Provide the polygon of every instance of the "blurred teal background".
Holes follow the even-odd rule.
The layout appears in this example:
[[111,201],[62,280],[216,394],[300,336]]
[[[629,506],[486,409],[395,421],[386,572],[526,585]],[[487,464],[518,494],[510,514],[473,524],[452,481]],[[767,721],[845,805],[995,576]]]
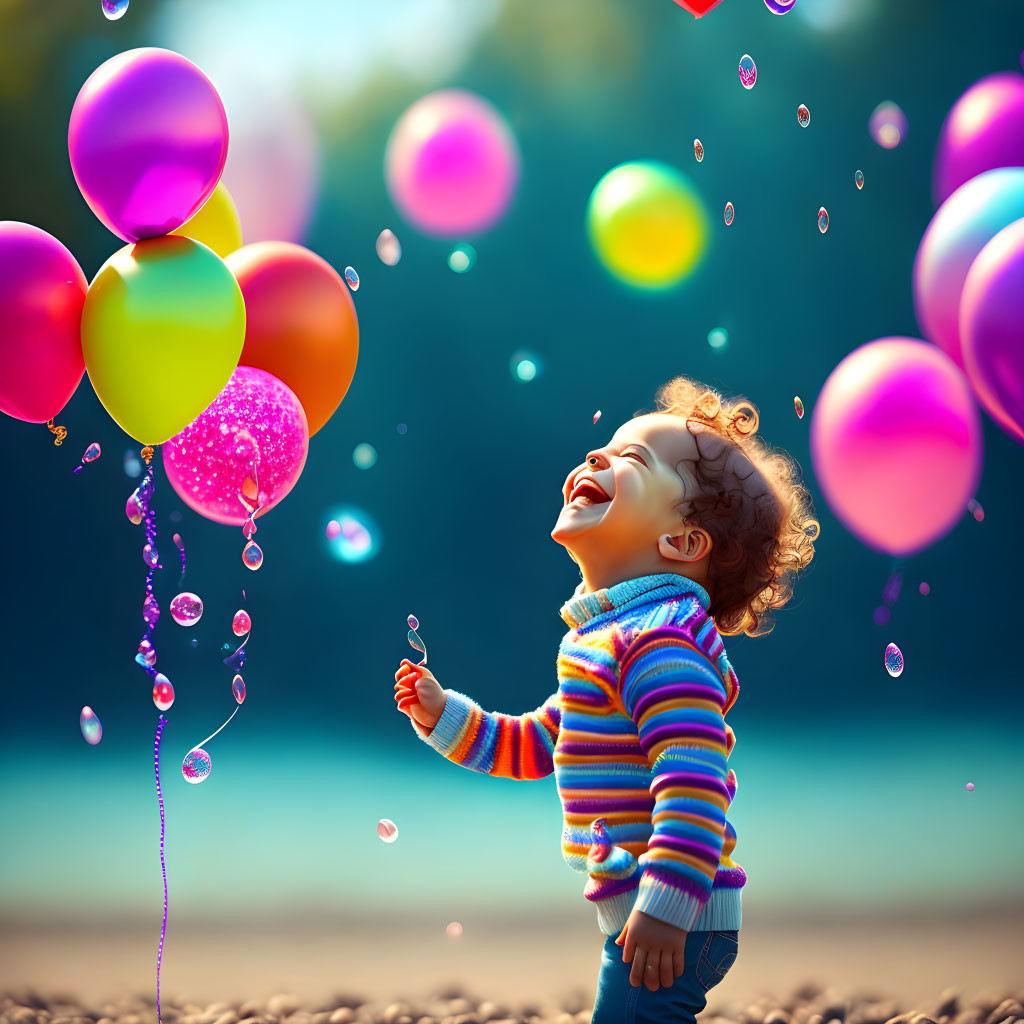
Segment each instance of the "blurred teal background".
[[[1021,449],[986,419],[981,524],[969,516],[930,550],[900,563],[862,547],[831,515],[812,476],[807,436],[814,400],[830,370],[850,350],[878,336],[918,334],[911,299],[911,261],[931,215],[930,162],[949,105],[983,74],[1020,67],[1024,8],[997,0],[801,0],[787,17],[772,17],[760,0],[728,0],[698,23],[669,0],[396,0],[386,2],[135,0],[122,21],[105,22],[97,1],[0,2],[0,217],[33,222],[64,241],[90,278],[120,243],[93,218],[71,177],[66,144],[70,106],[89,72],[113,54],[139,45],[169,46],[197,62],[222,91],[233,133],[226,181],[239,204],[246,241],[285,236],[359,273],[360,358],[353,386],[333,419],[313,439],[302,479],[286,501],[258,523],[265,564],[253,575],[240,564],[241,531],[206,521],[182,506],[157,468],[159,665],[177,688],[162,746],[172,920],[340,914],[584,913],[583,879],[563,864],[555,783],[490,779],[449,763],[419,739],[393,704],[393,674],[408,648],[404,617],[416,613],[439,681],[507,714],[536,709],[554,689],[561,606],[579,582],[575,564],[550,538],[565,474],[677,373],[686,373],[759,406],[762,435],[801,461],[823,525],[815,559],[770,637],[726,639],[742,692],[729,720],[736,732],[735,858],[747,871],[744,918],[818,907],[838,913],[1024,905],[1020,668],[1015,644]],[[132,660],[142,631],[143,535],[121,512],[134,482],[121,463],[133,442],[108,418],[85,379],[59,418],[70,438],[57,450],[44,426],[1,420],[3,560],[0,746],[0,915],[6,922],[159,917],[162,901],[151,743],[157,719],[147,677]],[[421,94],[451,85],[479,91],[508,117],[523,153],[522,184],[504,221],[472,242],[478,262],[462,276],[447,268],[449,244],[419,236],[394,210],[383,183],[384,144],[398,115]],[[592,186],[616,163],[662,159],[692,178],[712,218],[711,244],[699,271],[673,291],[647,296],[610,279],[588,248],[583,215]],[[214,771],[199,787],[181,779],[180,758],[234,709],[222,650],[244,586],[254,625],[244,673],[249,696],[233,722],[208,745]],[[376,526],[377,554],[355,565],[331,557],[323,529],[341,505],[362,510]],[[188,547],[186,586],[205,600],[203,621],[186,633],[165,612],[177,588],[173,531]],[[904,108],[910,129],[898,149],[883,151],[868,136],[868,116],[886,98]],[[388,226],[400,237],[404,256],[393,269],[377,260],[373,241]],[[522,347],[538,354],[542,371],[529,383],[513,379],[508,361]],[[101,716],[105,737],[95,749],[81,739],[77,713],[87,703]],[[871,617],[894,570],[904,582],[884,629]],[[906,671],[891,680],[881,657],[890,640],[904,650]],[[743,91],[735,67],[745,51],[758,62],[757,87]],[[356,444],[373,444],[379,460],[365,471],[352,463]],[[104,455],[75,477],[71,470],[92,440]],[[400,828],[393,846],[376,838],[381,816]],[[712,350],[707,333],[726,328],[728,344]],[[728,231],[719,217],[727,199],[738,211]],[[799,102],[812,110],[807,131],[795,122]],[[827,236],[815,226],[819,205],[831,215]]]

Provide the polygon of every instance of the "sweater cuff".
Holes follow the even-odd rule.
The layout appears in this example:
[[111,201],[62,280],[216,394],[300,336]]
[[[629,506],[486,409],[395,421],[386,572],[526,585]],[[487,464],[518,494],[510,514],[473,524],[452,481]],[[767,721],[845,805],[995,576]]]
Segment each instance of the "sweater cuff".
[[644,876],[641,880],[634,908],[651,916],[688,932],[693,930],[693,926],[708,900],[709,896],[699,897],[691,893],[660,881]]
[[424,741],[446,756],[458,745],[464,733],[475,702],[470,698],[453,690],[445,689],[446,703],[443,713],[431,732],[427,736],[418,729],[416,731]]

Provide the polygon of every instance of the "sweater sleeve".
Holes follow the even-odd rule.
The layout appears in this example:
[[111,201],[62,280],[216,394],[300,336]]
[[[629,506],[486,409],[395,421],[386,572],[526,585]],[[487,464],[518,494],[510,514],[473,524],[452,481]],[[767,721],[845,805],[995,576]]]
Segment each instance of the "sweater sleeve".
[[546,777],[554,772],[553,754],[560,726],[561,715],[557,690],[536,710],[517,716],[485,711],[472,699],[458,692],[446,689],[446,705],[441,717],[430,733],[413,720],[417,734],[449,760],[477,772],[518,780],[534,780]]
[[730,796],[727,786],[728,743],[724,715],[728,695],[722,678],[706,655],[698,649],[683,631],[670,625],[640,632],[621,659],[620,684],[623,704],[637,726],[640,744],[652,766],[651,794],[655,801],[652,817],[653,834],[639,863],[643,870],[634,908],[689,932],[710,896],[725,842],[726,817]]

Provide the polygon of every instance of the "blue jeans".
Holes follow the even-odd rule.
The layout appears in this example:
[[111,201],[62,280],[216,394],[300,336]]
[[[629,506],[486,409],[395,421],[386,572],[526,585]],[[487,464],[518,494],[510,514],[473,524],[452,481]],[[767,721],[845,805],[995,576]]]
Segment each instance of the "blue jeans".
[[635,988],[629,982],[632,965],[623,962],[623,947],[614,944],[618,935],[609,935],[604,945],[592,1024],[696,1024],[696,1016],[706,1008],[706,992],[723,980],[736,958],[738,949],[738,930],[722,931],[693,931],[688,934],[684,949],[684,973],[673,981],[669,989],[660,984],[657,991],[651,992],[644,983]]

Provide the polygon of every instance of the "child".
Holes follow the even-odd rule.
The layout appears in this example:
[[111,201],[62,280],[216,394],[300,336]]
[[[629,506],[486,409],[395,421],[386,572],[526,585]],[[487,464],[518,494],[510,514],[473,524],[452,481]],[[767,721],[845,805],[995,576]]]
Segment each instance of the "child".
[[819,529],[795,462],[757,439],[758,412],[745,400],[723,403],[718,393],[680,376],[659,389],[655,414],[637,414],[569,474],[563,486],[564,503],[551,535],[579,565],[583,581],[559,612],[569,627],[557,660],[558,688],[539,709],[517,717],[485,711],[471,698],[441,686],[431,672],[404,659],[396,677],[396,701],[421,737],[450,760],[478,772],[514,779],[540,779],[554,772],[564,815],[563,856],[571,867],[588,875],[584,896],[595,904],[605,942],[593,1023],[694,1021],[706,1004],[706,991],[721,981],[736,958],[745,870],[732,858],[737,836],[726,815],[736,791],[736,776],[726,765],[736,737],[725,719],[740,690],[720,635],[763,635],[772,629],[772,611],[789,601],[796,573],[810,563]]

